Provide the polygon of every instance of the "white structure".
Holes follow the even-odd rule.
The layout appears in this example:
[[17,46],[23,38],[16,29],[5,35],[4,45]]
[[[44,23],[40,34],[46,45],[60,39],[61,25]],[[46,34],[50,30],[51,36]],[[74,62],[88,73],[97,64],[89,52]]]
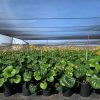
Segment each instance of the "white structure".
[[12,44],[27,44],[22,40],[18,39],[7,36],[3,35],[0,34],[0,46],[8,46]]
[[0,34],[0,46],[6,46],[11,44],[12,42],[12,38],[7,36],[3,35]]
[[13,38],[13,44],[26,44],[24,41],[19,39]]

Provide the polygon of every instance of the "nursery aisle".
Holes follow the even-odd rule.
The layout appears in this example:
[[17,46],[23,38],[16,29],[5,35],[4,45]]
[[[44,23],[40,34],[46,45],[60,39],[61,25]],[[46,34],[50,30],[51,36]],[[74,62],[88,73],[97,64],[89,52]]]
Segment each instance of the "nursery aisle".
[[70,97],[65,97],[60,94],[57,94],[46,97],[44,96],[33,96],[35,95],[27,96],[23,96],[22,94],[18,94],[18,93],[9,97],[5,97],[1,92],[0,94],[0,100],[100,100],[100,95],[94,93],[92,94],[88,97],[82,97],[78,94],[74,94]]

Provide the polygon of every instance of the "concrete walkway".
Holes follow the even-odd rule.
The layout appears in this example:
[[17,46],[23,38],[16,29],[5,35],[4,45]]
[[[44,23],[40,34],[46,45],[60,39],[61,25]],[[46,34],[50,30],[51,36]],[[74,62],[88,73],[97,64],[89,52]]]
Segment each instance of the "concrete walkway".
[[44,96],[37,96],[33,95],[29,96],[23,96],[22,94],[18,94],[18,93],[9,97],[5,97],[1,92],[0,94],[0,100],[100,100],[100,95],[94,93],[92,94],[88,97],[82,97],[78,94],[74,94],[70,97],[65,97],[61,94],[57,94],[46,97]]

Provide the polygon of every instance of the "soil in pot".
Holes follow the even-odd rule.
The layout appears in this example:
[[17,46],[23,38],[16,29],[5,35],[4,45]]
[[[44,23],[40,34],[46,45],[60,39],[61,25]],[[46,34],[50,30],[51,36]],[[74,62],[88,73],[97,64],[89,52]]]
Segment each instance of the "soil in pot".
[[43,94],[44,96],[48,96],[52,95],[52,93],[51,88],[46,88],[48,89],[43,90]]
[[73,93],[72,88],[70,88],[64,87],[62,93],[64,94],[62,95],[68,97],[72,96]]
[[7,97],[12,95],[12,90],[10,85],[6,84],[4,84],[4,96],[6,96]]
[[86,97],[90,96],[91,92],[90,85],[87,83],[82,83],[81,86],[80,91],[80,95],[84,97]]
[[30,96],[31,94],[27,83],[24,83],[22,87],[22,91],[24,96]]

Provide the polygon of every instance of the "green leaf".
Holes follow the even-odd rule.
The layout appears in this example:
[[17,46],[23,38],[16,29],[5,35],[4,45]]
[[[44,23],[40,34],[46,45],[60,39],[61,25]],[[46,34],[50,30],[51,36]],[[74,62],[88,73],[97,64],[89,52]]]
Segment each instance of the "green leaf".
[[12,66],[9,66],[7,67],[3,70],[3,75],[5,78],[12,77],[15,73],[15,69],[14,71]]
[[100,78],[98,77],[96,76],[98,75],[93,75],[90,79],[90,83],[93,88],[96,89],[100,89]]
[[67,86],[65,87],[72,88],[75,84],[76,80],[72,77],[69,77],[65,75],[63,75],[60,79],[60,84],[63,86]]
[[73,73],[67,70],[65,73],[67,77],[68,76],[72,77],[73,75]]
[[68,66],[65,71],[66,76],[71,76],[72,78],[73,74],[73,68]]
[[36,89],[36,86],[32,84],[29,84],[29,89],[32,94],[35,93]]
[[11,73],[11,77],[12,77],[16,74],[16,70],[14,68]]
[[0,88],[4,83],[5,82],[4,78],[1,78],[0,81]]
[[18,74],[20,70],[20,67],[16,67],[15,70],[16,70],[16,74]]
[[35,76],[35,78],[37,81],[41,80],[41,76],[37,75],[39,76]]
[[64,60],[63,58],[60,62],[62,66],[65,66],[66,64],[65,58]]
[[41,80],[41,76],[40,71],[36,71],[35,73],[34,71],[34,76],[35,80],[38,80],[36,81]]
[[62,77],[59,82],[60,82],[60,85],[65,86],[65,82],[64,84]]
[[13,66],[9,66],[7,67],[2,71],[5,72],[11,72],[13,70]]
[[95,74],[95,71],[94,71],[90,69],[90,70],[87,71],[86,76],[91,76]]
[[19,72],[18,68],[14,69],[13,66],[10,66],[6,67],[3,71],[3,75],[5,78],[14,77],[18,72],[19,74]]
[[54,81],[54,77],[52,76],[48,78],[47,77],[47,81],[52,82]]
[[95,68],[99,73],[100,71],[100,64],[99,64],[95,66]]
[[19,84],[21,80],[21,76],[20,75],[16,75],[13,79],[14,83],[18,84],[18,82]]
[[23,75],[23,77],[24,81],[29,82],[31,80],[32,76],[32,72],[30,71],[25,71]]
[[40,83],[40,88],[44,90],[47,88],[47,82],[43,81],[45,82]]
[[68,66],[70,67],[74,67],[74,64],[69,61],[67,61]]
[[87,70],[84,66],[81,66],[77,68],[74,72],[75,77],[78,78],[85,77]]
[[62,86],[58,83],[56,83],[55,86],[56,90],[60,92],[63,90]]
[[93,58],[92,58],[88,60],[88,63],[90,64],[93,63],[91,64],[95,63],[96,60]]
[[53,70],[50,71],[50,76],[56,76],[56,72]]

